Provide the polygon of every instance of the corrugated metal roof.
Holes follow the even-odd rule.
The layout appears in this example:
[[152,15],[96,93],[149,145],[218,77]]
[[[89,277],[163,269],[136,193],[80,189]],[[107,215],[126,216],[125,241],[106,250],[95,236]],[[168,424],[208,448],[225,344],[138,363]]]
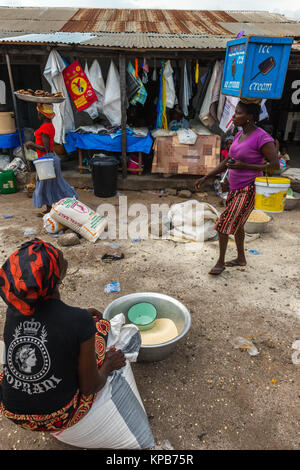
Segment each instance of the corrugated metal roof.
[[0,44],[57,44],[74,44],[95,47],[124,48],[129,49],[225,49],[228,38],[213,37],[209,37],[201,35],[187,35],[183,34],[179,35],[164,34],[128,33],[70,33],[60,32],[51,34],[33,34],[5,37],[0,40]]
[[235,22],[235,19],[223,11],[185,10],[134,10],[124,9],[120,10],[116,9],[79,9],[60,31],[72,32],[76,31],[89,32],[141,32],[148,33],[193,34],[200,33],[216,35],[221,35],[228,34],[228,30],[219,24],[220,21],[226,22],[228,21]]
[[228,14],[238,22],[245,23],[243,22],[252,23],[282,23],[293,22],[293,20],[288,20],[285,16],[281,14],[273,13],[266,11],[237,11],[231,10],[233,11],[227,11]]
[[59,31],[64,26],[65,22],[64,20],[58,20],[44,21],[31,19],[25,20],[20,19],[12,21],[2,20],[1,18],[0,23],[0,30],[5,32],[10,31],[10,32],[33,33],[47,33]]
[[259,23],[242,23],[238,22],[236,23],[221,23],[221,25],[225,26],[231,33],[235,35],[242,30],[244,30],[246,35],[263,35],[278,36],[289,37],[300,36],[300,22],[296,23]]
[[74,33],[56,32],[58,33],[40,34],[30,34],[13,36],[7,37],[3,37],[0,39],[0,43],[20,43],[24,44],[28,43],[43,44],[79,44],[85,41],[91,40],[95,37],[95,34],[87,33]]
[[297,34],[299,22],[289,20],[282,15],[263,11],[179,10],[151,9],[138,9],[72,8],[20,7],[14,8],[0,7],[0,32],[5,31],[29,33],[73,32],[134,33],[179,34],[203,34],[211,36],[231,36],[240,26],[247,24],[247,29],[253,33],[263,30],[266,35],[275,30],[277,34]]
[[80,44],[91,46],[120,48],[135,49],[226,49],[226,44],[229,38],[211,37],[204,37],[200,35],[181,35],[133,33],[98,33],[95,38],[84,41]]
[[282,15],[264,12],[188,10],[104,9],[44,8],[0,8],[0,37],[4,36],[0,42],[8,44],[81,44],[85,46],[136,49],[225,49],[227,40],[235,37],[238,32],[244,30],[247,35],[257,35],[300,36],[300,21],[289,21]]

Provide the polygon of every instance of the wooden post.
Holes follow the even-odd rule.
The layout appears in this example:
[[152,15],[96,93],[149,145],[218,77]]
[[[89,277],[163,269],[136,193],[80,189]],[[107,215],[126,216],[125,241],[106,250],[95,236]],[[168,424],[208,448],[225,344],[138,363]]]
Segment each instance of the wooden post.
[[120,83],[121,103],[121,129],[122,135],[121,133],[122,145],[122,174],[124,180],[127,176],[127,149],[126,126],[127,121],[126,102],[126,61],[124,55],[120,55],[119,58]]
[[10,83],[13,102],[15,117],[19,138],[20,148],[21,146],[23,160],[27,167],[29,172],[30,167],[29,163],[26,158],[23,142],[19,117],[18,110],[17,101],[16,97],[14,93],[15,92],[14,85],[13,77],[11,68],[9,55],[6,51],[5,55],[8,72]]

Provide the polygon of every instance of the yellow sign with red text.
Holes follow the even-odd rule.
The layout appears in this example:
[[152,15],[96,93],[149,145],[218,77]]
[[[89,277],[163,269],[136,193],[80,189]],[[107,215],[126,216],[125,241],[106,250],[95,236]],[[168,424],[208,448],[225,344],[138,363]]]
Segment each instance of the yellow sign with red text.
[[75,61],[63,70],[63,75],[66,86],[78,112],[88,108],[91,104],[98,100],[98,99],[88,79],[78,61]]

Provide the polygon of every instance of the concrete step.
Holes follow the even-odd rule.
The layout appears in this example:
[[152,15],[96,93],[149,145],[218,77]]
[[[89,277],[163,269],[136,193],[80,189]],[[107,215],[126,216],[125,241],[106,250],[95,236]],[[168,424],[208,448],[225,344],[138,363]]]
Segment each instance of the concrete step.
[[[135,191],[148,190],[160,190],[170,188],[181,190],[182,189],[188,189],[193,192],[195,183],[198,178],[199,177],[187,175],[186,176],[180,175],[173,175],[169,177],[164,177],[156,174],[136,175],[128,175],[127,178],[123,179],[121,173],[118,177],[118,182],[117,184],[118,190],[131,190]],[[76,188],[88,188],[92,189],[93,187],[92,177],[90,173],[82,174],[75,170],[63,170],[63,176],[68,183]],[[200,187],[202,192],[208,191],[213,189],[213,178]]]

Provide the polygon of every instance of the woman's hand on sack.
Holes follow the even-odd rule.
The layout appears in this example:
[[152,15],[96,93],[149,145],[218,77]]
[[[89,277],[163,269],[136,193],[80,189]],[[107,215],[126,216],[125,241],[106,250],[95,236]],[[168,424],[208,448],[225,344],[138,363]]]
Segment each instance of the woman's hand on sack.
[[207,179],[206,176],[203,176],[203,177],[197,180],[195,184],[195,189],[196,191],[200,191],[200,188],[201,186],[206,180]]
[[103,318],[102,313],[97,310],[98,309],[92,308],[87,308],[86,310],[91,313],[91,314],[96,316],[102,319]]
[[121,350],[118,350],[114,348],[111,348],[111,349],[107,351],[103,364],[106,368],[108,368],[109,372],[120,369],[126,365],[126,360],[125,356]]
[[242,170],[247,169],[247,164],[246,164],[239,160],[237,160],[233,163],[226,163],[227,168],[232,169],[238,170]]

